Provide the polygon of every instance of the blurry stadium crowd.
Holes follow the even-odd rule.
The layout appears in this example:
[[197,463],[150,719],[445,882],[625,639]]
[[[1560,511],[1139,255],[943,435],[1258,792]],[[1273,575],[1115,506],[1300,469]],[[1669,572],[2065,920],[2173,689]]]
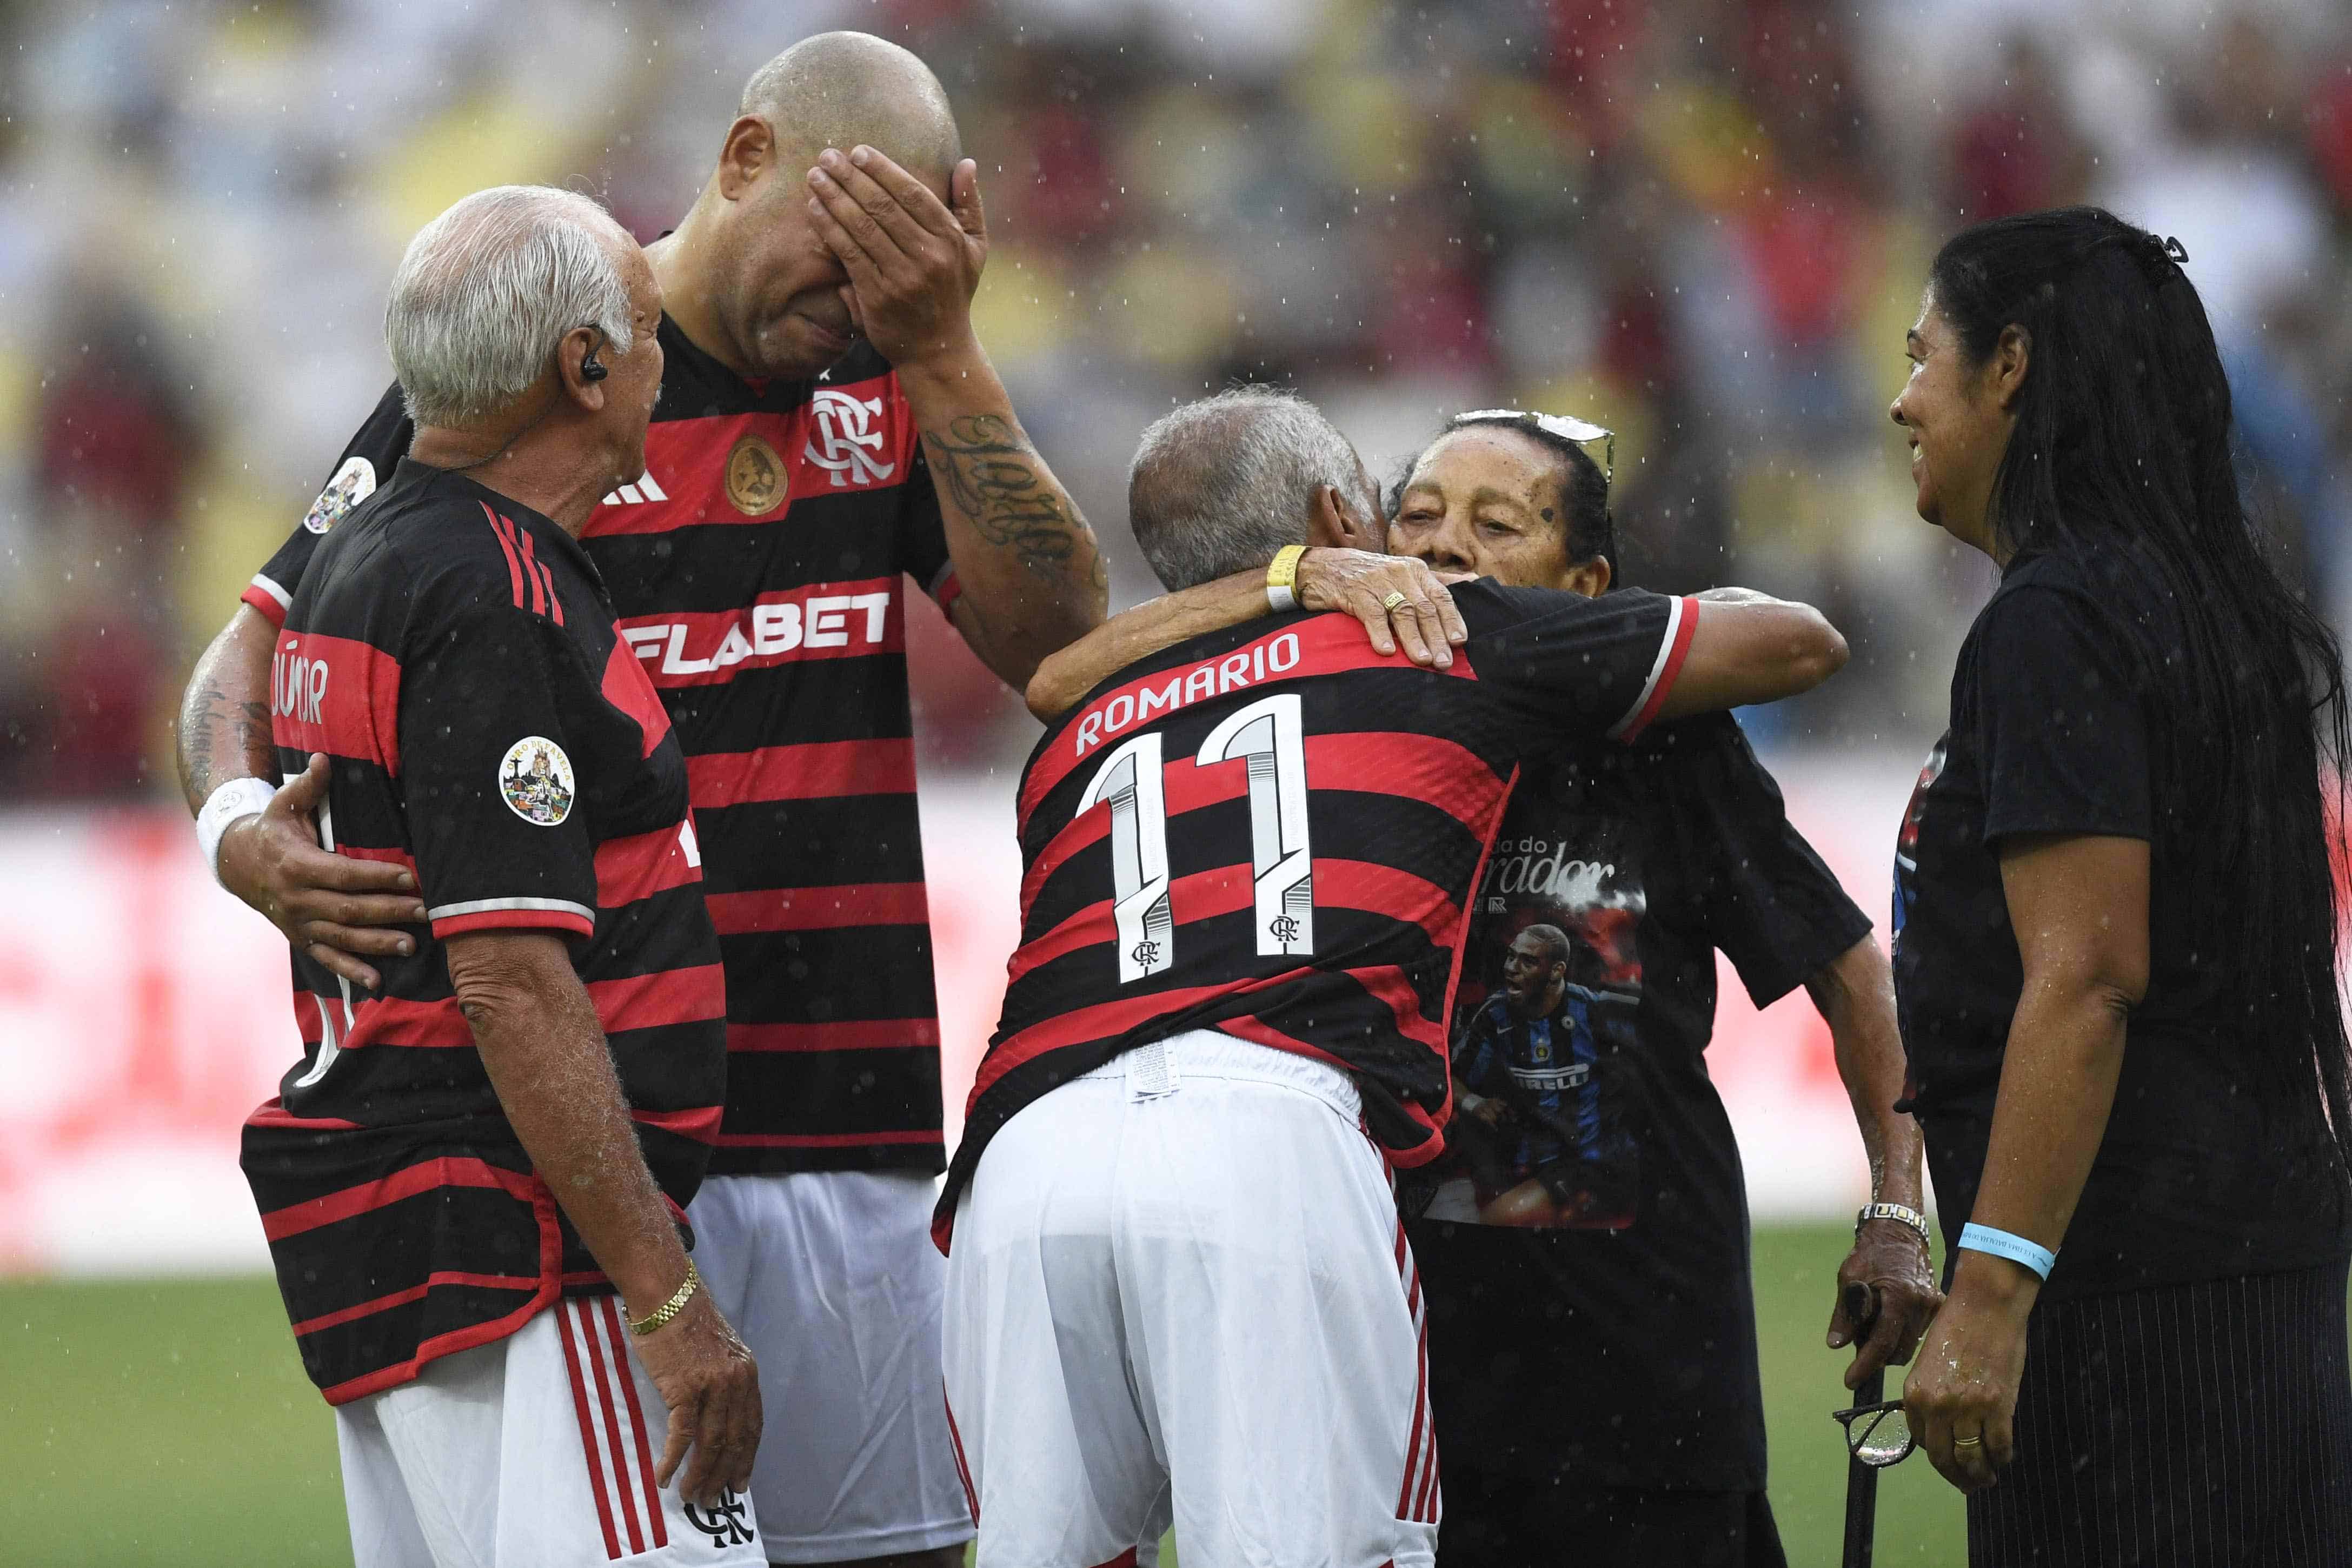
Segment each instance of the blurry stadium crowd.
[[[1769,719],[1765,742],[1920,745],[1940,722],[1950,654],[1989,579],[1913,516],[1902,446],[1885,415],[1927,257],[1963,219],[2088,199],[2183,241],[2225,348],[2264,504],[2307,578],[2342,614],[2352,591],[2352,12],[2329,0],[2233,7],[2178,0],[21,0],[0,16],[0,801],[153,795],[171,773],[166,720],[192,656],[309,500],[389,375],[377,330],[385,283],[407,236],[459,194],[509,180],[588,188],[649,240],[689,204],[747,72],[797,36],[855,26],[914,47],[946,80],[982,174],[995,241],[976,320],[1028,426],[1113,552],[1114,608],[1154,588],[1122,528],[1125,466],[1141,426],[1174,402],[1239,377],[1297,382],[1386,470],[1451,410],[1503,404],[1579,413],[1612,425],[1626,577],[1659,588],[1740,581],[1819,604],[1847,631],[1858,656],[1843,679]],[[940,625],[920,626],[913,655],[927,756],[968,767],[1016,759],[1034,731]]]

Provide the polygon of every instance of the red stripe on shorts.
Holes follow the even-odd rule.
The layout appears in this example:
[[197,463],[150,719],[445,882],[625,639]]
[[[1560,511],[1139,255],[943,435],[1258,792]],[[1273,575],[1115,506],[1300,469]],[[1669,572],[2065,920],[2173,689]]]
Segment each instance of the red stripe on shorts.
[[1418,1325],[1416,1352],[1419,1380],[1423,1387],[1422,1414],[1427,1428],[1427,1438],[1423,1461],[1423,1477],[1413,1516],[1416,1522],[1437,1523],[1440,1468],[1433,1411],[1427,1394],[1427,1330],[1425,1314]]
[[625,1470],[625,1462],[605,1360],[605,1352],[595,1327],[593,1306],[583,1300],[575,1302],[581,1316],[581,1330],[594,1378],[609,1441],[614,1487],[626,1525],[632,1556],[646,1550],[634,1492]]
[[600,1442],[586,1393],[569,1300],[559,1300],[555,1308],[573,1396],[585,1463],[609,1559],[617,1561],[622,1555],[602,1470]]
[[[1394,1513],[1397,1519],[1417,1521],[1423,1471],[1424,1442],[1427,1437],[1426,1382],[1427,1375],[1425,1354],[1417,1355],[1416,1384],[1412,1399],[1412,1415],[1400,1491]],[[1419,1321],[1414,1292],[1418,1279],[1408,1278],[1410,1254],[1402,1219],[1396,1230],[1395,1261],[1405,1294],[1409,1316],[1414,1317],[1417,1335],[1425,1346],[1425,1330]]]
[[980,1507],[970,1472],[960,1434],[952,1411],[951,1402],[948,1401],[943,1391],[943,1405],[950,1434],[951,1445],[960,1479],[967,1500],[968,1508],[976,1527],[980,1517]]
[[647,1430],[634,1377],[630,1373],[620,1316],[615,1299],[609,1296],[601,1299],[602,1310],[614,1349],[623,1390],[633,1425],[641,1480],[656,1549],[667,1546],[666,1524]]

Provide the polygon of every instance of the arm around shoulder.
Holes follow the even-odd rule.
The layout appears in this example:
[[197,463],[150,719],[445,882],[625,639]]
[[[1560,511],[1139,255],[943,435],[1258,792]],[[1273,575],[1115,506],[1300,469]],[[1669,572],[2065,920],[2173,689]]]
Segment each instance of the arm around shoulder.
[[[1128,665],[1194,637],[1249,622],[1273,612],[1265,570],[1255,567],[1161,596],[1121,613],[1043,660],[1028,685],[1025,698],[1033,716],[1050,723],[1082,700],[1085,694]],[[1360,620],[1374,650],[1385,657],[1402,649],[1414,664],[1443,668],[1453,664],[1452,648],[1467,641],[1467,631],[1444,584],[1422,562],[1342,547],[1318,546],[1307,549],[1297,563],[1295,606],[1310,611],[1341,611]]]
[[1773,599],[1748,590],[1730,589],[1700,595],[1689,607],[1696,615],[1696,624],[1683,666],[1657,714],[1663,719],[1775,700],[1812,689],[1843,668],[1850,655],[1844,637],[1819,611],[1809,605]]
[[239,777],[271,778],[277,773],[269,709],[269,668],[277,628],[250,605],[241,604],[195,662],[184,692],[175,731],[180,780],[189,810],[197,813],[219,784]]

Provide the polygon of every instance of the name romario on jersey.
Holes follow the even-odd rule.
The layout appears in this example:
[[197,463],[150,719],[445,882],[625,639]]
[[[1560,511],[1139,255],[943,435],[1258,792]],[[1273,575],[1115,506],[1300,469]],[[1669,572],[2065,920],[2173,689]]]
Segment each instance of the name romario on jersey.
[[934,1229],[944,1248],[958,1196],[993,1132],[1036,1097],[1139,1045],[1203,1026],[1347,1068],[1360,1089],[1367,1131],[1402,1165],[1434,1157],[1451,1100],[1444,1027],[1470,896],[1523,755],[1580,736],[1630,738],[1664,705],[1696,626],[1696,602],[1626,590],[1597,600],[1480,582],[1453,590],[1472,636],[1446,671],[1378,655],[1351,617],[1290,613],[1192,639],[1119,672],[1050,730],[1028,762],[1019,795],[1023,939],[1011,962],[1003,1016],[980,1067]]
[[679,1216],[701,1182],[719,1128],[726,1059],[719,944],[705,910],[683,760],[649,680],[617,635],[593,567],[573,541],[547,519],[456,474],[405,462],[317,553],[278,638],[273,670],[273,728],[281,766],[290,776],[319,751],[334,760],[320,839],[336,853],[409,867],[429,914],[412,955],[380,960],[381,994],[356,992],[303,953],[294,957],[295,1010],[305,1054],[244,1129],[243,1158],[307,1370],[335,1404],[408,1380],[429,1360],[510,1334],[559,1294],[609,1289],[509,1124],[454,994],[444,942],[468,931],[518,930],[562,935],[598,1016],[650,1170]]
[[[939,1037],[906,668],[903,577],[910,576],[945,607],[958,594],[928,467],[895,374],[864,343],[818,382],[748,384],[696,347],[666,316],[659,330],[667,362],[643,478],[606,497],[581,537],[617,608],[621,634],[662,698],[686,756],[711,912],[725,956],[731,1058],[715,1173],[897,1166],[937,1170],[943,1162]],[[406,452],[413,432],[394,386],[352,444],[317,505],[246,592],[244,601],[275,622],[322,534]]]

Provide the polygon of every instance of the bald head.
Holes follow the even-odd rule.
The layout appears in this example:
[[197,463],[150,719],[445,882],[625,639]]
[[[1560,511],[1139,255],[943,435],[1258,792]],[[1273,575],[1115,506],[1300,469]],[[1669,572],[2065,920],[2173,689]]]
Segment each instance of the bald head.
[[914,54],[884,39],[855,31],[819,34],[792,47],[760,68],[745,87],[738,114],[762,118],[773,125],[780,144],[808,159],[827,147],[847,150],[861,143],[874,147],[912,173],[944,179],[962,157],[960,135],[945,89],[929,68]]
[[671,316],[687,336],[740,375],[807,379],[839,362],[856,342],[849,272],[811,212],[810,174],[828,148],[848,155],[860,145],[870,146],[953,206],[951,183],[961,158],[960,138],[944,89],[917,56],[864,33],[834,32],[807,38],[768,62],[750,79],[709,180],[686,219],[654,255]]

